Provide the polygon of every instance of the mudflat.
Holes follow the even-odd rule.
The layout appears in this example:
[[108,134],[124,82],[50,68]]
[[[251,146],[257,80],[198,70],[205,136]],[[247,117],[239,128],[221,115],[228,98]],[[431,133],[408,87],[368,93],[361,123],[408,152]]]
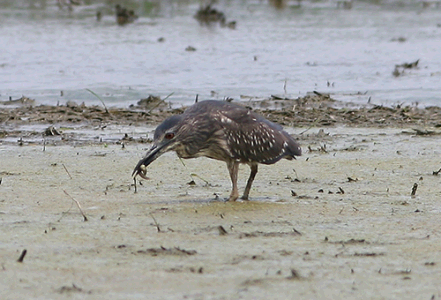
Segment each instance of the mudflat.
[[[312,127],[286,127],[288,132],[298,137],[305,154],[294,161],[284,160],[272,166],[261,165],[250,194],[251,201],[225,202],[230,192],[231,183],[224,163],[204,158],[180,161],[174,153],[165,154],[148,167],[147,176],[151,179],[138,181],[136,194],[131,172],[148,147],[146,136],[152,130],[139,124],[111,124],[105,129],[89,124],[90,135],[101,138],[81,139],[67,124],[62,135],[46,136],[29,135],[16,142],[24,133],[12,130],[11,119],[3,124],[4,139],[0,146],[0,294],[2,299],[297,299],[440,299],[441,253],[440,215],[441,184],[441,160],[439,119],[429,117],[431,124],[402,123],[389,126],[334,124],[324,127],[317,123]],[[249,171],[248,166],[241,166],[238,187],[243,190]],[[75,200],[79,203],[87,219],[82,216]]]

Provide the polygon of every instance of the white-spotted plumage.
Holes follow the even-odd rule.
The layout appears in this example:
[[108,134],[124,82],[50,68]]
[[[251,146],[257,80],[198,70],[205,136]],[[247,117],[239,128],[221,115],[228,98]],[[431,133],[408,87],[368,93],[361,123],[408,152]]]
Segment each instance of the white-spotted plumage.
[[258,169],[258,163],[272,164],[283,158],[291,159],[301,155],[301,149],[295,140],[278,125],[269,121],[250,110],[238,105],[222,101],[208,101],[200,102],[188,108],[183,114],[170,117],[157,127],[154,137],[154,145],[145,158],[139,162],[133,173],[136,176],[145,174],[147,166],[163,153],[169,151],[176,151],[179,157],[186,158],[192,158],[202,156],[225,161],[229,171],[233,186],[229,201],[238,199],[237,180],[238,163],[245,163],[250,166],[251,172],[242,198],[247,200],[251,186]]

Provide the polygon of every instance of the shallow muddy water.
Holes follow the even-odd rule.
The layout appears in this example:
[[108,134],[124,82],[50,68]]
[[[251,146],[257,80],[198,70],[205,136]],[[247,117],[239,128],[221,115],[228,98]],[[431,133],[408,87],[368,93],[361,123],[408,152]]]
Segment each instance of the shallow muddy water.
[[[331,93],[337,99],[362,103],[369,101],[377,104],[418,103],[422,105],[440,105],[441,53],[440,7],[433,6],[424,8],[420,2],[355,2],[352,9],[338,8],[335,1],[302,1],[300,8],[295,1],[288,1],[285,7],[277,9],[266,1],[219,1],[215,7],[224,12],[228,19],[237,21],[236,30],[214,26],[201,26],[193,17],[199,6],[199,1],[136,1],[124,2],[141,16],[136,22],[123,27],[116,25],[112,2],[88,1],[70,11],[65,7],[59,8],[54,1],[34,1],[33,9],[27,1],[4,1],[0,10],[0,43],[5,46],[0,53],[0,100],[17,99],[24,95],[45,104],[64,103],[69,100],[91,104],[101,103],[85,89],[92,89],[109,105],[127,106],[151,94],[164,96],[175,93],[168,99],[177,106],[192,103],[197,93],[202,98],[217,98],[232,97],[237,100],[243,95],[262,97],[286,93],[291,96],[300,96],[314,90]],[[395,65],[412,62],[420,59],[417,69],[406,70],[403,76],[396,77],[392,75]],[[94,15],[100,10],[104,17],[98,23]],[[197,49],[193,52],[185,51],[188,45]]]
[[[411,129],[338,128],[311,129],[300,136],[304,154],[295,161],[284,160],[272,166],[261,166],[250,194],[251,202],[223,203],[231,190],[225,164],[204,158],[187,160],[183,166],[172,152],[159,158],[148,169],[149,181],[143,180],[135,195],[130,174],[137,161],[145,152],[145,145],[128,143],[123,150],[120,145],[66,146],[47,146],[43,153],[41,145],[24,146],[0,145],[1,162],[0,169],[0,294],[3,299],[140,299],[293,299],[436,299],[441,297],[439,286],[441,254],[440,217],[440,176],[433,175],[441,166],[438,136],[419,136],[411,134]],[[242,165],[239,175],[239,188],[243,190],[249,169]],[[85,223],[71,197],[80,202],[88,219]],[[415,182],[419,185],[414,198],[409,195]],[[21,263],[16,261],[25,248],[28,252]],[[299,134],[300,129],[287,128],[290,133]],[[197,185],[187,185],[193,179]]]

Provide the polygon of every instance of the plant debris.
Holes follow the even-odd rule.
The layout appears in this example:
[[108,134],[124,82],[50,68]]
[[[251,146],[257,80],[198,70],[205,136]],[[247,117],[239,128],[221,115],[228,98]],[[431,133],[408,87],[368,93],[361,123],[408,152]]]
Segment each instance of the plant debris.
[[91,294],[91,291],[86,291],[72,283],[72,286],[62,286],[61,288],[57,289],[57,292],[61,294],[65,293],[78,292],[84,293]]
[[256,231],[249,233],[241,233],[239,236],[239,238],[261,237],[276,237],[295,236],[300,236],[302,235],[300,232],[293,228],[293,231],[289,232],[266,232]]
[[162,246],[159,248],[151,248],[144,250],[138,250],[137,253],[145,254],[149,254],[153,256],[164,255],[173,255],[180,256],[193,255],[197,254],[197,251],[193,250],[189,250],[181,249],[178,247],[170,248],[166,248]]

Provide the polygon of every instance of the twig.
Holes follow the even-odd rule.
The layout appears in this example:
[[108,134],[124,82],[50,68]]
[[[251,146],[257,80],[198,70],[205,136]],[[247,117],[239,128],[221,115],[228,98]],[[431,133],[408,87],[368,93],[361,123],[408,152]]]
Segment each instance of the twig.
[[90,92],[92,94],[99,99],[103,106],[104,106],[106,113],[110,114],[104,102],[96,93],[91,90],[87,88],[85,89]]
[[17,262],[22,263],[27,252],[27,251],[28,250],[24,249],[21,254],[17,261]]
[[162,100],[158,102],[158,104],[151,108],[148,112],[149,113],[150,113],[162,103],[165,102],[166,98],[167,99],[175,93],[173,92],[172,92],[163,99],[160,99]]
[[210,185],[210,183],[206,180],[200,176],[194,173],[191,173],[190,176],[192,176],[193,178],[193,176],[198,178],[205,182],[207,184],[205,185]]
[[154,222],[158,232],[162,231],[161,230],[159,225],[152,213],[148,214],[151,216]]
[[418,186],[417,182],[416,184],[415,182],[412,188],[411,195],[411,196],[415,196]]
[[321,119],[319,116],[308,128],[300,133],[300,135],[301,135],[308,131],[312,128],[316,126],[317,124]]
[[89,220],[87,218],[86,216],[82,210],[80,203],[66,192],[67,191],[63,190],[65,194],[71,198],[77,205],[83,217],[85,222]]
[[66,165],[62,164],[63,167],[67,173],[71,180],[72,179],[73,179],[69,172],[65,166]]
[[227,235],[228,233],[222,225],[218,226],[219,235]]

